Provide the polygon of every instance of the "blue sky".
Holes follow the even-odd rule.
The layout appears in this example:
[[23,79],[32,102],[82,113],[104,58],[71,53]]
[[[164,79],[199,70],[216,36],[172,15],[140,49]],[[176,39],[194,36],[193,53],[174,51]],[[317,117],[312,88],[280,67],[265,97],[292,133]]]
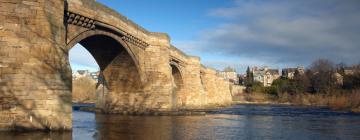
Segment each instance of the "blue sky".
[[[96,0],[114,9],[143,27],[150,31],[168,33],[172,40],[172,44],[190,55],[200,56],[203,64],[220,70],[227,66],[235,67],[238,72],[244,72],[247,66],[269,66],[275,68],[291,67],[299,65],[307,66],[314,60],[320,58],[325,58],[330,59],[336,63],[345,62],[350,64],[360,62],[360,27],[360,1],[356,0],[238,0],[122,0],[116,1],[112,0]],[[86,69],[97,70],[96,63],[86,51],[86,50],[78,46],[72,49],[70,56],[71,63],[73,70],[82,69]]]

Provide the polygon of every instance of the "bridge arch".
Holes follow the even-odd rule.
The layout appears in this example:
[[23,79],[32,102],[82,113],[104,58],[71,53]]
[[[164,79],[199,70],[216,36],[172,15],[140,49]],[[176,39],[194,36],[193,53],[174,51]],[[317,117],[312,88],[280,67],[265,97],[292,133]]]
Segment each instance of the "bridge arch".
[[184,105],[182,105],[182,94],[181,94],[183,87],[184,89],[183,72],[180,66],[175,62],[170,62],[171,71],[171,75],[172,93],[172,107],[174,110],[179,108]]
[[[84,40],[91,37],[98,36],[102,36],[108,38],[112,41],[113,44],[117,44],[116,47],[123,47],[127,52],[130,56],[135,64],[136,68],[137,66],[137,70],[140,74],[142,72],[141,65],[140,67],[139,61],[130,45],[126,42],[118,35],[106,31],[98,30],[88,30],[77,34],[74,38],[68,39],[70,40],[68,44],[67,42],[66,48],[68,51],[74,46],[78,43],[80,43],[82,46],[81,41],[85,42],[87,42],[82,40]],[[142,82],[144,82],[146,78],[145,79],[144,75],[140,75]],[[99,65],[101,68],[100,64]]]
[[170,63],[171,68],[172,76],[174,80],[175,85],[180,88],[183,87],[184,82],[183,81],[183,76],[182,72],[183,73],[181,68],[177,65],[172,63]]
[[106,88],[106,90],[97,90],[97,108],[103,112],[114,113],[119,113],[117,111],[122,111],[126,110],[130,108],[135,112],[140,107],[135,104],[143,104],[130,101],[129,94],[138,94],[143,92],[144,81],[142,77],[138,59],[132,49],[131,46],[121,39],[121,37],[112,33],[100,30],[90,30],[81,33],[72,39],[70,39],[70,42],[66,45],[66,49],[69,50],[78,43],[82,45],[94,58],[98,64],[100,69],[100,75],[101,79],[98,84],[100,84],[102,88]]

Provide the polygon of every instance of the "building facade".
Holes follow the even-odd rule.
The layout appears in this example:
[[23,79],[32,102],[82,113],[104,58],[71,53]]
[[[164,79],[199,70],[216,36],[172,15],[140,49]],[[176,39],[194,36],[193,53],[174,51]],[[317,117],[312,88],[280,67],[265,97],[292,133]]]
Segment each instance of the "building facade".
[[263,86],[271,86],[274,80],[278,79],[280,77],[279,72],[279,70],[277,69],[270,69],[267,67],[260,68],[256,67],[253,67],[251,71],[252,71],[254,80],[255,81],[259,82],[263,84]]
[[86,77],[90,78],[95,81],[98,81],[99,74],[99,70],[98,72],[91,72],[88,70],[78,70],[72,74],[72,79],[75,80],[76,80],[80,78]]
[[296,67],[298,68],[286,68],[282,69],[282,77],[288,79],[293,79],[295,75],[295,72],[298,71],[300,75],[306,74],[305,73],[304,67],[300,66]]
[[239,84],[239,79],[238,74],[237,74],[235,69],[233,68],[228,67],[223,70],[225,71],[219,71],[218,70],[217,75],[223,78],[224,79],[225,79],[234,84]]
[[72,76],[73,80],[74,80],[84,77],[89,77],[90,76],[90,72],[87,70],[76,70],[78,71],[74,72]]

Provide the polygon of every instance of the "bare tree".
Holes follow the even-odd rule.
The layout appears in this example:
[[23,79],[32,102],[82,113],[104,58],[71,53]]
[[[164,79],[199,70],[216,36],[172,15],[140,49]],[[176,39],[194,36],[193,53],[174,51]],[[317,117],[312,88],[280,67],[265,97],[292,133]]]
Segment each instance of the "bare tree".
[[328,72],[333,71],[334,67],[334,63],[331,61],[327,59],[319,59],[315,61],[310,65],[310,70],[315,73],[320,72]]
[[310,65],[311,76],[310,74],[310,80],[312,92],[321,93],[325,93],[327,94],[331,92],[336,86],[336,80],[334,76],[333,76],[335,71],[334,70],[334,64],[330,60],[324,59],[319,59],[315,61]]

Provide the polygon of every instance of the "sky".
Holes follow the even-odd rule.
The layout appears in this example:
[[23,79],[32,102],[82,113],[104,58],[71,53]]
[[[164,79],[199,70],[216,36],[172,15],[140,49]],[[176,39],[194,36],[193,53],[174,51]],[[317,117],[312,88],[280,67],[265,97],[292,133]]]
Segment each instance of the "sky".
[[[155,32],[163,32],[168,33],[171,38],[171,43],[188,54],[201,57],[201,64],[221,70],[228,66],[233,67],[240,73],[244,73],[248,66],[267,66],[280,69],[286,67],[307,66],[313,61],[320,58],[330,59],[335,63],[343,62],[349,64],[360,63],[360,0],[354,0],[242,0],[116,0],[96,0],[99,2],[115,10],[146,29]],[[91,56],[85,49],[78,45],[70,51],[70,59],[73,70],[83,69],[98,70],[97,65]]]

